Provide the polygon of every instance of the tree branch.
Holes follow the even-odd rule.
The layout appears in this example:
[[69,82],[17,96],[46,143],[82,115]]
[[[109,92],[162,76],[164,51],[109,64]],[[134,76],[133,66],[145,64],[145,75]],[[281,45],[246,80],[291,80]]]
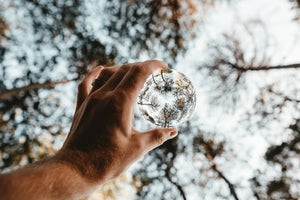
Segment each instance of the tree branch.
[[255,71],[264,70],[280,69],[289,69],[296,68],[300,68],[300,63],[296,63],[298,64],[283,65],[273,66],[267,66],[255,67],[251,67],[244,69],[247,70]]
[[266,70],[283,69],[291,69],[300,68],[300,63],[285,65],[269,66],[261,66],[255,67],[251,66],[247,67],[241,67],[236,64],[234,64],[230,62],[224,60],[220,61],[225,64],[227,64],[231,66],[233,68],[244,72],[247,71],[261,71]]
[[286,96],[283,98],[287,101],[291,101],[296,103],[300,103],[300,100],[296,99],[293,99],[287,96]]
[[276,92],[271,90],[270,92],[271,92],[278,96],[283,98],[285,100],[283,101],[288,101],[296,103],[300,103],[300,99],[291,98],[279,92]]
[[233,196],[235,200],[239,200],[239,199],[236,193],[234,185],[226,178],[222,172],[218,169],[216,164],[214,162],[211,167],[218,175],[219,176],[226,182],[230,190],[230,192]]
[[184,191],[181,185],[172,180],[171,176],[172,176],[170,172],[171,168],[172,167],[176,156],[176,152],[174,152],[173,151],[172,156],[170,163],[169,163],[167,168],[166,171],[166,176],[170,183],[172,183],[177,188],[184,200],[186,200],[187,199]]
[[5,100],[16,96],[21,92],[26,92],[32,90],[44,88],[53,88],[57,85],[60,84],[64,84],[70,82],[70,80],[61,80],[63,81],[54,82],[36,83],[25,86],[24,87],[16,88],[2,92],[1,94],[0,92],[0,101],[3,100]]
[[208,160],[209,160],[211,164],[211,168],[218,174],[218,176],[224,180],[228,186],[230,190],[231,195],[233,196],[235,200],[239,200],[239,199],[235,190],[235,187],[225,176],[218,168],[216,163],[214,161],[214,156],[212,156],[216,153],[214,153],[212,148],[203,138],[202,143],[204,144],[206,153],[205,155]]

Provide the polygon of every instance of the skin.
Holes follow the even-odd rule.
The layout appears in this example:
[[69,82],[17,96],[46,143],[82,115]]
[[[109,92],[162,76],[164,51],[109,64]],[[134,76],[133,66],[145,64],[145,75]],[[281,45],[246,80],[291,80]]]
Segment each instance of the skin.
[[[178,132],[175,128],[157,128],[144,132],[137,131],[133,127],[134,110],[139,92],[149,75],[160,69],[167,69],[167,64],[157,60],[151,60],[145,62],[133,63],[117,66],[104,68],[101,65],[89,73],[80,84],[78,88],[77,104],[71,128],[67,138],[61,150],[53,157],[39,161],[35,163],[9,173],[0,175],[0,199],[77,199],[88,194],[104,183],[117,177],[127,169],[132,164],[146,153],[162,144],[167,140],[176,136]],[[91,88],[91,82],[97,77],[107,82],[101,88]]]

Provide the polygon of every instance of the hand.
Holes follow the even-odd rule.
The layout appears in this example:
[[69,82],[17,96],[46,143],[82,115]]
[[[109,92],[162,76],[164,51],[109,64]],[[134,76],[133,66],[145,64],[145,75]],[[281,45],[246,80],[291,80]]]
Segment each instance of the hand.
[[[109,67],[105,68],[101,66],[89,73],[79,86],[76,110],[70,132],[60,152],[58,153],[57,158],[67,163],[78,171],[82,176],[88,180],[100,183],[114,178],[123,172],[135,161],[152,149],[162,144],[167,140],[176,136],[178,131],[174,128],[158,128],[145,132],[139,132],[133,128],[134,110],[139,92],[149,75],[156,71],[167,67],[168,64],[155,60],[150,61],[127,64],[120,66]],[[91,88],[91,82],[100,73],[98,78],[107,81],[101,88]]]

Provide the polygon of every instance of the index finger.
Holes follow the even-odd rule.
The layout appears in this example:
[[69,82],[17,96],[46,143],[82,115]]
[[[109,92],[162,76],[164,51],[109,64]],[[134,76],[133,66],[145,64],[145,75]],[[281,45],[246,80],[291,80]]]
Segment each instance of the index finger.
[[138,98],[139,93],[148,77],[153,73],[156,71],[167,68],[167,64],[161,61],[157,60],[151,60],[133,65],[123,78],[116,88],[116,90],[121,90],[126,91],[127,97],[128,95],[132,101],[133,98],[136,102],[137,96]]

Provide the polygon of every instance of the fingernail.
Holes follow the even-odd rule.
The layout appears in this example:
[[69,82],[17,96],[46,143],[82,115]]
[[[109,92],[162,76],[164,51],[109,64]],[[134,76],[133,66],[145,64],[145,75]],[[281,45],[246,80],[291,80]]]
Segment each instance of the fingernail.
[[176,137],[178,134],[177,130],[175,131],[170,132],[170,139]]

